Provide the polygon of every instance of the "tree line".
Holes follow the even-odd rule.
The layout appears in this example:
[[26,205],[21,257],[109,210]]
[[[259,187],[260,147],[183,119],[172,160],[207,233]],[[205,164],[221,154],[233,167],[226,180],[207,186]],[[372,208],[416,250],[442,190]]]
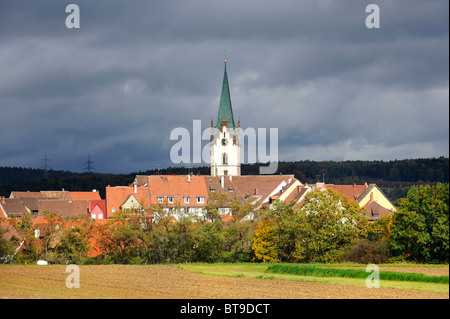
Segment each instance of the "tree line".
[[[45,259],[51,263],[102,264],[144,264],[200,262],[335,262],[384,263],[402,261],[422,263],[448,263],[449,233],[449,184],[439,183],[435,185],[420,185],[411,187],[407,195],[399,201],[398,210],[391,215],[372,222],[368,221],[364,209],[332,189],[308,193],[302,206],[297,208],[295,202],[287,203],[279,201],[270,206],[261,206],[256,203],[243,203],[229,200],[225,195],[214,194],[206,207],[206,214],[202,217],[187,213],[179,206],[169,211],[156,204],[150,211],[120,212],[117,218],[101,223],[88,219],[65,220],[52,212],[47,215],[48,222],[43,226],[41,235],[36,236],[32,216],[28,215],[9,220],[12,226],[21,236],[4,239],[4,231],[0,229],[0,256],[4,262],[25,263],[34,263],[39,259]],[[222,221],[220,210],[224,205],[230,207],[233,219]],[[155,219],[148,218],[149,213],[154,214]]]
[[[309,161],[279,162],[277,173],[292,174],[303,183],[314,183],[319,180],[331,184],[354,184],[375,183],[382,188],[391,201],[404,197],[411,186],[416,184],[445,183],[449,183],[449,158],[439,157],[439,158],[384,161]],[[180,167],[170,167],[162,169],[156,169],[126,174],[76,173],[65,171],[60,171],[25,168],[0,167],[0,196],[8,197],[11,191],[28,191],[55,190],[64,189],[74,191],[84,191],[95,189],[99,190],[101,198],[105,198],[105,187],[109,185],[114,186],[131,184],[136,174],[147,175],[168,174],[168,175],[189,173],[205,175],[210,174],[210,168],[206,166],[192,168]],[[261,164],[242,164],[241,169],[243,175],[259,174],[259,168]]]

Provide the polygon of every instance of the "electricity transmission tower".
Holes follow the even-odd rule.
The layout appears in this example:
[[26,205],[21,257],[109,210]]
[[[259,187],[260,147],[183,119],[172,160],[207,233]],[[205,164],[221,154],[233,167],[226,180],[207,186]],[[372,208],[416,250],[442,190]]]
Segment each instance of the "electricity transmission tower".
[[91,165],[95,163],[94,162],[90,160],[90,155],[88,155],[88,161],[84,162],[85,166],[84,169],[87,173],[91,173],[95,172],[95,167],[94,167]]
[[46,153],[44,159],[42,159],[43,164],[44,165],[40,168],[44,170],[44,179],[47,180],[48,178],[48,170],[51,169],[51,168],[49,164],[50,160],[47,156]]

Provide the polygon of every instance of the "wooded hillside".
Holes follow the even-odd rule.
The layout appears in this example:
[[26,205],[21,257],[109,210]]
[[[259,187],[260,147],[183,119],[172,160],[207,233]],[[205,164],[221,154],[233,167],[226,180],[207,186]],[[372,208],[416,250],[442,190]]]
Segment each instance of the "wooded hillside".
[[[414,159],[387,161],[311,161],[279,162],[277,174],[293,174],[303,183],[314,183],[319,180],[331,184],[351,184],[376,183],[386,194],[392,200],[403,197],[412,185],[426,183],[431,184],[439,182],[449,183],[449,158],[440,157],[427,159]],[[84,191],[96,189],[100,192],[101,197],[105,199],[105,187],[109,185],[113,186],[130,184],[136,174],[148,175],[159,174],[201,174],[208,175],[211,169],[207,166],[190,168],[182,167],[170,167],[163,169],[155,169],[142,172],[132,172],[128,174],[74,173],[75,172],[49,170],[45,179],[45,171],[41,169],[6,167],[0,167],[0,196],[8,197],[12,190],[21,191],[59,190],[63,188],[72,191]],[[245,164],[241,167],[243,175],[259,174],[259,168],[261,164]]]

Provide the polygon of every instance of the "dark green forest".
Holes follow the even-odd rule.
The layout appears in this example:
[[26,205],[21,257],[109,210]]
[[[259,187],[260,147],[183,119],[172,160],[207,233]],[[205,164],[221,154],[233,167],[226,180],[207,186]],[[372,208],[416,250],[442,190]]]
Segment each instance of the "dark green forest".
[[[449,183],[449,158],[440,157],[438,158],[397,160],[389,161],[311,161],[279,162],[276,174],[292,174],[303,183],[314,183],[318,181],[324,181],[329,184],[351,184],[376,183],[392,201],[405,196],[407,192],[413,185],[443,183]],[[172,167],[135,172],[127,174],[81,173],[65,171],[35,169],[29,168],[0,167],[0,196],[8,197],[11,191],[29,191],[52,190],[89,191],[96,188],[100,193],[101,197],[105,199],[105,186],[129,185],[137,174],[145,175],[162,174],[200,174],[207,175],[211,172],[208,166],[192,168],[182,167]],[[265,164],[242,164],[241,169],[243,175],[259,174],[259,167]]]

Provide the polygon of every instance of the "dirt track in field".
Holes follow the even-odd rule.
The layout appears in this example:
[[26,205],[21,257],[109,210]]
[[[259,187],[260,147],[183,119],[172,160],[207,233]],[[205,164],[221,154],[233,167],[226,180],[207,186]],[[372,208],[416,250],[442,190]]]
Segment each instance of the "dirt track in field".
[[66,287],[66,279],[69,274],[64,266],[0,266],[0,298],[126,298],[138,299],[143,298],[186,299],[204,298],[209,299],[267,299],[325,299],[329,298],[338,299],[380,299],[404,299],[449,298],[449,294],[441,293],[394,289],[372,288],[318,283],[298,282],[282,280],[267,280],[247,278],[235,278],[214,276],[194,273],[182,270],[175,266],[138,266],[110,265],[108,266],[80,266],[80,288],[74,288],[70,289]]

